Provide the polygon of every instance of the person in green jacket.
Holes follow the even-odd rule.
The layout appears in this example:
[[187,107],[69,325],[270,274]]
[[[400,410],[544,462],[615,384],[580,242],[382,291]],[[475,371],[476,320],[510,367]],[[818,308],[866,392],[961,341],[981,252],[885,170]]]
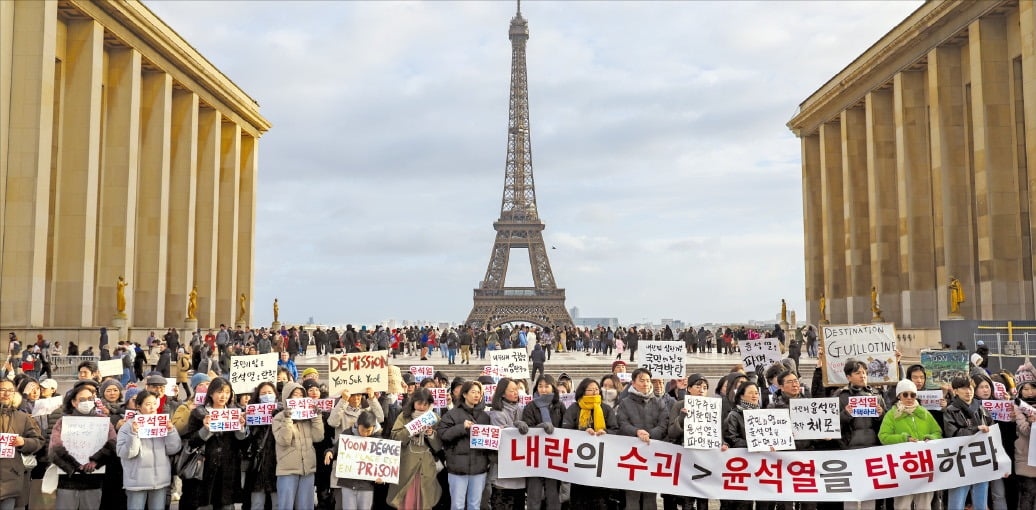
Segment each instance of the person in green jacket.
[[[884,416],[879,432],[878,438],[882,445],[923,441],[942,438],[941,428],[932,415],[924,408],[918,405],[916,384],[912,381],[907,379],[899,382],[896,387],[897,404]],[[912,504],[914,509],[930,509],[933,492],[926,492],[895,497],[894,508],[910,509]]]

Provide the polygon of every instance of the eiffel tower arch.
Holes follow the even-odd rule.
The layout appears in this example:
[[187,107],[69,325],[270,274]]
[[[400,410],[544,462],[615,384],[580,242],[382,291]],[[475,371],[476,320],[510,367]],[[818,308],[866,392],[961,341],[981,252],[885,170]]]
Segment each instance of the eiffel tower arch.
[[[474,306],[466,322],[477,327],[494,326],[511,321],[524,321],[547,327],[572,325],[572,320],[565,306],[565,290],[556,286],[542,235],[545,225],[539,217],[537,210],[532,166],[526,58],[526,43],[529,37],[528,24],[521,14],[519,5],[518,11],[510,23],[509,36],[512,46],[509,116],[504,186],[500,217],[494,224],[496,236],[485,277],[474,291]],[[505,278],[512,249],[527,249],[534,283],[532,287],[505,287]]]

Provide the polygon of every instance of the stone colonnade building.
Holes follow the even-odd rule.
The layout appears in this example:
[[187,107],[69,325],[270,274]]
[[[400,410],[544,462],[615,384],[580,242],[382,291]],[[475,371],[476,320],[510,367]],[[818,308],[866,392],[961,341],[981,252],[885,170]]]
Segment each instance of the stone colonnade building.
[[1036,3],[1029,1],[928,1],[805,100],[787,126],[801,139],[806,291],[809,322],[818,322],[820,295],[826,296],[826,316],[833,324],[871,321],[871,288],[876,287],[884,319],[906,328],[935,329],[949,314],[948,284],[952,276],[961,280],[966,297],[960,312],[966,319],[1034,319],[1033,211],[1036,206]]
[[254,248],[258,139],[271,125],[259,113],[259,105],[139,1],[20,0],[0,2],[0,326],[3,330],[90,329],[111,324],[116,313],[116,281],[125,276],[125,320],[130,328],[183,327],[190,290],[197,284],[197,318],[202,328],[238,319],[238,295],[253,296]]

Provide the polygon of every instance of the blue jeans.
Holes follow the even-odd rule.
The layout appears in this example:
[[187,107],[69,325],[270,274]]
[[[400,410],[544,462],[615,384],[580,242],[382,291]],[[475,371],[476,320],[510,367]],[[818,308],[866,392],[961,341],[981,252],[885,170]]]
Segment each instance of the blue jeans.
[[281,475],[277,476],[277,506],[278,510],[305,509],[310,509],[314,508],[314,486],[315,474],[307,475]]
[[449,487],[451,500],[451,510],[480,510],[482,495],[486,479],[486,473],[474,475],[458,475],[450,473],[448,476]]
[[166,499],[168,487],[151,490],[126,490],[127,506],[127,510],[165,510]]
[[455,348],[449,348],[448,351],[448,359],[449,363],[454,363],[457,353],[457,349]]
[[982,482],[976,484],[954,488],[948,491],[947,509],[963,509],[965,506],[965,502],[967,495],[970,489],[973,503],[973,510],[987,510],[987,501],[989,482]]
[[342,502],[342,508],[361,510],[370,510],[373,505],[373,490],[355,490],[347,488],[341,488]]

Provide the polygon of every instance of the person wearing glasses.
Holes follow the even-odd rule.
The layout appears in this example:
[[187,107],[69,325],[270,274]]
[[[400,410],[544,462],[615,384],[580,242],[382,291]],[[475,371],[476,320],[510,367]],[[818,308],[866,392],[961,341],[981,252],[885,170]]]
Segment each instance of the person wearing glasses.
[[23,455],[32,457],[44,444],[42,434],[35,420],[28,414],[17,410],[15,403],[17,390],[13,382],[6,379],[0,379],[0,433],[11,433],[16,434],[14,439],[15,455],[10,458],[0,458],[0,473],[4,474],[0,479],[0,509],[9,510],[24,508],[28,501],[28,476],[29,471],[23,463]]
[[[918,404],[917,395],[917,385],[908,378],[899,382],[896,387],[896,395],[898,402],[884,415],[878,437],[881,444],[886,445],[907,442],[914,442],[925,441],[942,438],[941,428],[932,415],[923,407]],[[927,509],[931,508],[932,491],[895,497],[894,507],[898,509]]]
[[[685,428],[684,424],[687,411],[685,407],[685,400],[682,396],[673,403],[669,410],[667,441],[682,446],[684,441]],[[695,373],[682,380],[685,385],[685,396],[708,397],[709,383],[701,373]],[[685,510],[708,510],[708,500],[703,498],[685,497],[677,497],[672,497],[681,503]],[[668,495],[663,495],[664,503]],[[725,445],[721,449],[726,450]]]

